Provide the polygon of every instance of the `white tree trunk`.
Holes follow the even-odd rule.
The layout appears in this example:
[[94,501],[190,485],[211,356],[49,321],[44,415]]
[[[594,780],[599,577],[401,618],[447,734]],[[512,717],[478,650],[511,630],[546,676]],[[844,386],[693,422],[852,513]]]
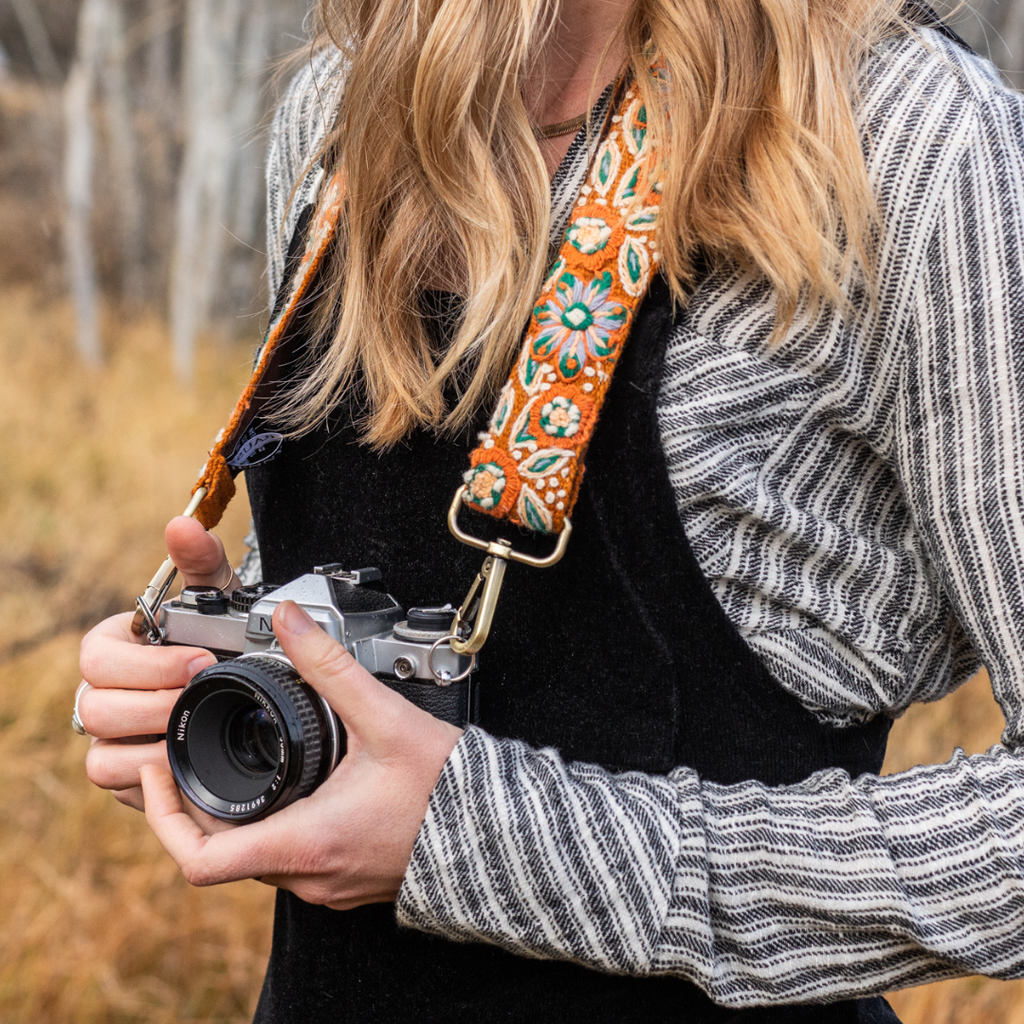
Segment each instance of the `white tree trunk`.
[[77,348],[83,360],[92,365],[99,365],[101,358],[98,324],[97,285],[90,227],[95,136],[93,109],[96,82],[102,57],[102,39],[106,13],[106,0],[84,0],[79,13],[77,53],[64,90],[64,106],[66,137],[63,181],[65,202],[63,239],[67,267],[77,320]]
[[232,177],[230,222],[232,233],[238,243],[234,248],[225,275],[227,297],[234,308],[252,307],[253,302],[253,250],[262,251],[264,161],[262,152],[253,146],[255,129],[259,123],[262,109],[261,98],[263,76],[270,61],[272,23],[269,0],[249,0],[238,60],[238,74],[232,111],[232,133],[237,146]]
[[176,90],[173,79],[171,33],[174,17],[174,8],[170,0],[146,0],[145,11],[146,39],[144,87],[147,107],[162,112],[174,108],[176,97]]
[[172,268],[170,303],[176,373],[185,381],[194,374],[196,333],[208,323],[211,302],[220,267],[225,237],[225,215],[233,139],[230,112],[236,67],[237,40],[244,6],[241,0],[189,0],[186,13],[185,64],[183,74],[184,115],[187,137],[178,193],[175,246]]
[[122,291],[123,297],[133,306],[138,307],[142,303],[144,288],[144,266],[143,209],[134,126],[133,110],[126,64],[126,37],[122,0],[107,0],[105,32],[106,46],[101,68],[104,92],[107,132],[113,181],[117,190],[121,243],[120,247]]

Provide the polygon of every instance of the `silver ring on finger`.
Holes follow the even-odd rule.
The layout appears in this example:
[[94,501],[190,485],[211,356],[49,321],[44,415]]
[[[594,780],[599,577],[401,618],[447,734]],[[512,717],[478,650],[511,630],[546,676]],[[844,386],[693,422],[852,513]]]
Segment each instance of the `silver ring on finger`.
[[88,735],[80,716],[79,705],[81,696],[86,689],[92,689],[91,685],[83,680],[80,684],[76,692],[73,713],[71,721],[72,728],[77,735]]

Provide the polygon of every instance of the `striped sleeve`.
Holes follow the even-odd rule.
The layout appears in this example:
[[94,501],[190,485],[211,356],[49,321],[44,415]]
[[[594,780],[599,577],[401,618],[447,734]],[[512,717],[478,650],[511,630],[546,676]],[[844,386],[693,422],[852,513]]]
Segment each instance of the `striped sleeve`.
[[273,119],[267,158],[267,259],[268,288],[272,304],[281,283],[288,246],[302,209],[314,200],[322,178],[322,171],[313,164],[338,105],[344,72],[342,59],[337,49],[327,48],[312,55],[292,78]]
[[398,922],[454,940],[491,942],[520,955],[565,960],[613,973],[680,976],[695,982],[719,1004],[735,1007],[835,1000],[970,972],[1006,978],[1024,975],[1024,764],[1003,749],[889,777],[863,776],[854,781],[839,770],[822,771],[800,785],[771,788],[753,782],[730,786],[703,783],[687,768],[663,778],[633,773],[613,776],[594,766],[564,763],[554,750],[538,750],[470,728],[455,749],[434,792],[398,902]]
[[904,278],[910,310],[890,344],[903,346],[900,385],[890,394],[891,456],[915,525],[928,545],[928,567],[988,667],[1007,719],[1006,747],[884,778],[827,770],[795,786],[714,785],[683,768],[662,779],[633,773],[613,777],[592,766],[563,763],[558,754],[469,730],[443,772],[416,844],[398,904],[399,922],[457,940],[492,942],[523,955],[571,960],[610,972],[677,975],[692,980],[718,1002],[731,1006],[828,1001],[966,973],[1024,977],[1024,755],[1015,751],[1024,736],[1024,112],[1020,97],[994,88],[967,104],[945,143],[957,157],[940,180],[921,167],[920,222],[928,220],[927,258],[914,276]]
[[908,355],[895,402],[898,475],[917,527],[957,619],[987,668],[1007,722],[1003,741],[1015,748],[1024,740],[1024,397],[1024,98],[994,89],[988,103],[976,105],[973,138],[964,150],[957,175],[940,200],[941,207],[919,279]]

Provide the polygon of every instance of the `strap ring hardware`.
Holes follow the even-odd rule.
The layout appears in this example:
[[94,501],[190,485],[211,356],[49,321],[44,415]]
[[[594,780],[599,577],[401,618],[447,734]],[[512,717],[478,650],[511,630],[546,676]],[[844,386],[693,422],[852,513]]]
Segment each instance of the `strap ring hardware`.
[[[503,539],[488,542],[465,533],[458,525],[458,514],[468,487],[462,484],[456,493],[448,513],[448,526],[454,537],[466,545],[487,552],[487,556],[454,618],[451,627],[450,648],[459,654],[476,654],[483,646],[489,634],[508,561],[515,561],[539,568],[549,567],[557,563],[564,555],[572,529],[571,522],[566,519],[553,553],[544,559],[514,551],[509,541]],[[466,635],[470,622],[473,626]]]
[[433,663],[434,654],[438,647],[448,641],[452,642],[451,646],[454,651],[456,641],[462,642],[462,637],[454,634],[450,634],[435,641],[428,652],[428,665],[439,686],[447,686],[467,678],[476,666],[476,653],[471,651],[471,659],[469,667],[457,676],[451,676],[446,672],[439,673]]
[[458,515],[469,487],[464,483],[458,489],[448,511],[447,521],[450,532],[462,543],[486,552],[496,558],[518,562],[537,568],[545,568],[556,564],[564,556],[572,530],[572,525],[569,519],[565,519],[554,550],[548,557],[540,558],[513,550],[509,541],[502,540],[488,542],[466,533],[458,526]]

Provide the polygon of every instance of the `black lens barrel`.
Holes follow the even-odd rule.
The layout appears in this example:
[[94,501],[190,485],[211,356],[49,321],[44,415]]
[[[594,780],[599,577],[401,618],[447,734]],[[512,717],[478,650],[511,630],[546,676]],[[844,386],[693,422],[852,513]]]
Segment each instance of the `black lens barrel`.
[[309,794],[326,779],[344,752],[344,731],[324,702],[285,660],[274,657],[252,655],[215,664],[197,674],[180,696],[171,713],[167,736],[168,756],[175,780],[191,801],[208,813],[222,820],[237,822],[256,820]]

